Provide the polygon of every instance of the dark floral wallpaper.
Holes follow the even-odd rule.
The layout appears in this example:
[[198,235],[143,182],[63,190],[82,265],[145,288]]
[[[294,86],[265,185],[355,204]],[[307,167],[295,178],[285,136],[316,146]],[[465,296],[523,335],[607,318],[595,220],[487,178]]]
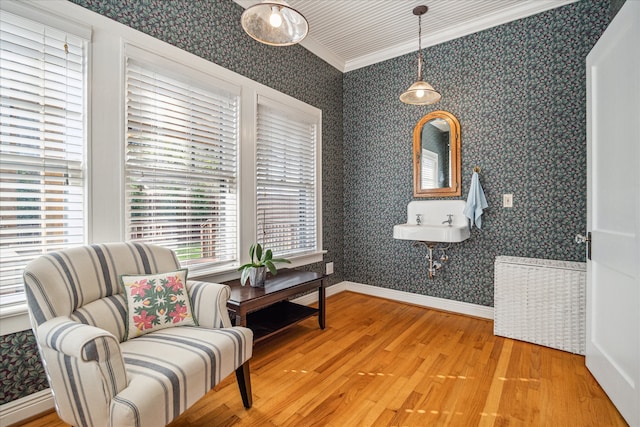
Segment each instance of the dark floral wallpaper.
[[[497,255],[506,255],[576,261],[585,261],[584,246],[574,244],[574,236],[586,229],[586,56],[609,22],[609,3],[601,0],[583,0],[578,2],[425,49],[424,79],[442,93],[442,100],[434,106],[414,106],[402,104],[397,98],[413,81],[417,64],[416,54],[410,54],[347,73],[344,78],[344,279],[366,284],[488,306],[493,306],[493,264]],[[462,198],[466,200],[474,165],[482,167],[480,177],[489,205],[483,217],[481,232],[474,228],[470,240],[452,246],[448,253],[451,259],[433,280],[428,279],[424,248],[413,248],[410,241],[392,239],[393,225],[406,222],[406,206],[412,199],[412,129],[421,117],[434,110],[446,110],[458,117],[461,126]],[[514,208],[501,208],[503,193],[513,193]]]
[[610,13],[610,18],[613,19],[613,18],[618,12],[627,0],[611,0]]
[[[624,1],[615,0],[610,11],[608,0],[587,0],[426,49],[425,78],[443,93],[443,100],[434,107],[405,106],[398,101],[399,94],[411,84],[417,64],[414,53],[343,74],[298,45],[276,49],[262,45],[245,36],[238,22],[242,9],[231,0],[71,0],[78,4],[323,109],[323,237],[327,260],[336,262],[331,283],[347,280],[492,306],[493,259],[497,255],[515,255],[583,261],[582,249],[571,244],[574,234],[585,229],[585,55]],[[423,115],[435,109],[449,110],[459,118],[462,128],[463,196],[467,195],[472,167],[478,163],[483,169],[480,177],[491,206],[485,215],[483,232],[474,231],[471,239],[450,250],[451,261],[436,280],[427,280],[424,255],[405,241],[392,240],[392,226],[405,220],[407,203],[412,199],[411,134],[413,126]],[[47,387],[31,331],[3,335],[0,347],[0,405]],[[499,209],[502,193],[514,193],[514,209]]]
[[47,388],[48,384],[38,353],[33,333],[29,330],[1,336],[0,341],[0,404],[2,404]]

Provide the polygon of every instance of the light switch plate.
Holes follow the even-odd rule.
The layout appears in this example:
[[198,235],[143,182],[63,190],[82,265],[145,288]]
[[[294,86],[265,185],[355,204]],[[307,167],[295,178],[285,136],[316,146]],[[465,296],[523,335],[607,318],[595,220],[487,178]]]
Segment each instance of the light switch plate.
[[328,262],[330,263],[326,263],[326,275],[333,274],[334,270],[334,263],[332,262]]
[[503,207],[508,208],[512,208],[513,206],[513,194],[503,194]]

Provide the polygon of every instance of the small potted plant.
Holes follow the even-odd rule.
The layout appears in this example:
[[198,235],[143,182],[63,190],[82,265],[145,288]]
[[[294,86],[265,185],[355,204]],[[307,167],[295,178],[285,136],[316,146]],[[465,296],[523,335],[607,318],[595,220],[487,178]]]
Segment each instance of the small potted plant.
[[252,287],[261,287],[265,284],[267,268],[272,275],[278,274],[274,263],[290,263],[289,259],[279,258],[274,260],[271,248],[263,251],[262,247],[259,243],[251,245],[249,253],[250,255],[251,262],[243,265],[237,269],[241,272],[241,283],[244,287],[248,278]]

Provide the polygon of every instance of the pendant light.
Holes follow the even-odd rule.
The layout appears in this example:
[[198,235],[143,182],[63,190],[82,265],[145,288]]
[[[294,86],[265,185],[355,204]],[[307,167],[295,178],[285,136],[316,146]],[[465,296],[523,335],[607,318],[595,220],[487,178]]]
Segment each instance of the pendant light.
[[259,42],[274,46],[286,46],[298,43],[304,39],[308,32],[309,27],[307,21],[303,15],[289,6],[286,2],[279,0],[267,0],[249,7],[242,13],[241,22],[243,28],[247,34]]
[[414,8],[413,10],[413,14],[419,16],[419,31],[418,68],[418,80],[408,88],[400,97],[401,101],[408,104],[419,105],[425,105],[437,103],[441,98],[441,94],[434,89],[431,85],[423,81],[422,69],[423,57],[422,59],[421,36],[421,21],[422,17],[428,10],[427,6],[422,5]]

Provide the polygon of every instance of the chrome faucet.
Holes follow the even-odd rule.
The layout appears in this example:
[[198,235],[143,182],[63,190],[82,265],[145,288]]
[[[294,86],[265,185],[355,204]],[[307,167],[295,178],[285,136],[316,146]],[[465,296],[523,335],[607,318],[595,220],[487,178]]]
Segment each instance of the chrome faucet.
[[416,214],[416,223],[417,225],[421,225],[422,221],[422,214]]
[[447,214],[448,218],[448,219],[442,222],[442,224],[449,224],[447,225],[452,226],[452,221],[453,214]]

